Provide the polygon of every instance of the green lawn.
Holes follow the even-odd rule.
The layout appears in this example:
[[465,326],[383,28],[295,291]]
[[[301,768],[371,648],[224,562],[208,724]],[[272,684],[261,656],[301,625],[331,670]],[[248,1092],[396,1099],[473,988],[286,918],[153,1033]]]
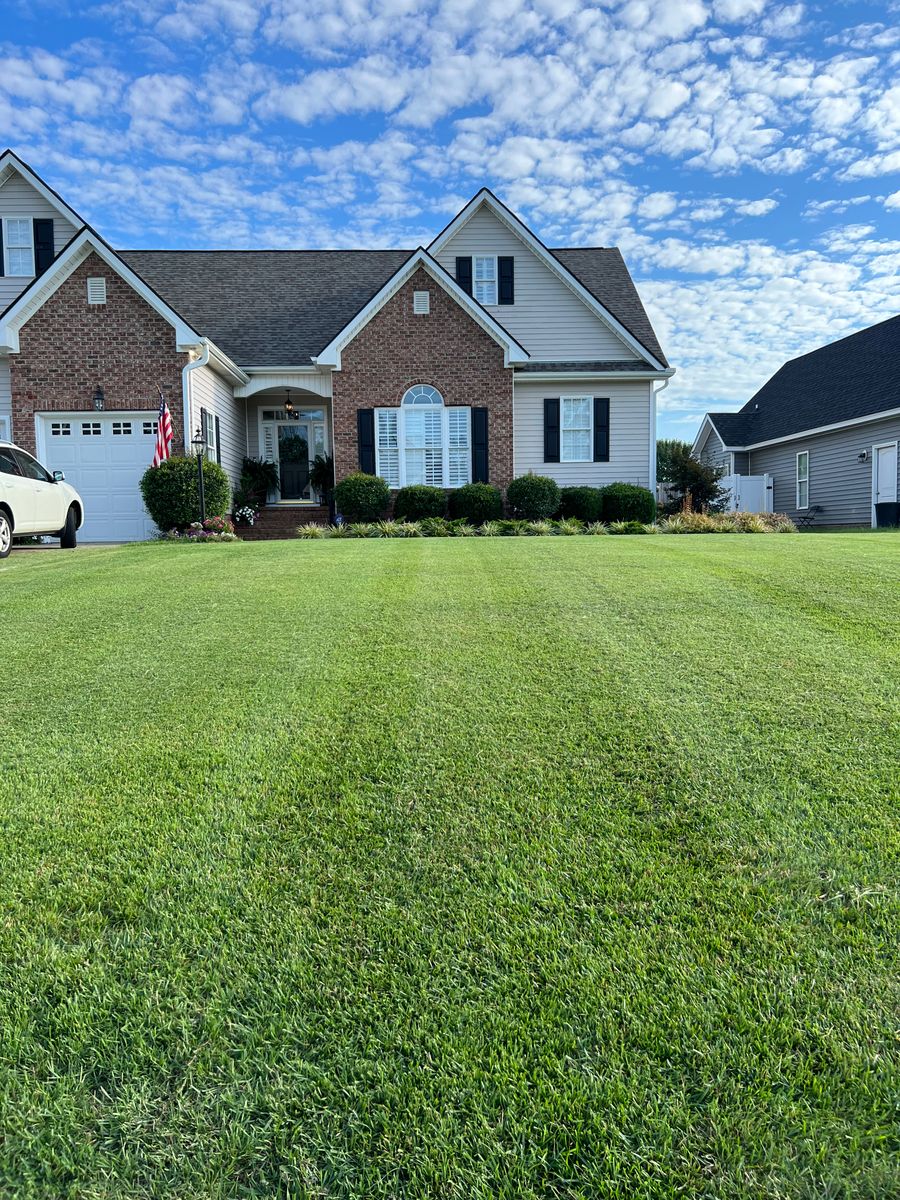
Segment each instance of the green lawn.
[[878,1198],[898,1197],[897,799],[900,794],[900,535],[784,536],[302,542],[17,552],[0,567],[4,695],[0,755],[0,1104],[0,1195],[18,1200],[127,1198],[534,1198]]

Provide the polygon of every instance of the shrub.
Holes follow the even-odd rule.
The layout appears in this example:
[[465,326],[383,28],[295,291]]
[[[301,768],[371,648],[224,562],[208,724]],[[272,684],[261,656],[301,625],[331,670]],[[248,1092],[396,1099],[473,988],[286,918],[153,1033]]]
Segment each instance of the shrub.
[[380,522],[354,522],[349,524],[350,537],[363,539],[372,538],[381,538],[383,535]]
[[449,499],[450,514],[452,518],[464,520],[475,527],[502,517],[502,496],[500,490],[486,483],[470,483],[450,492]]
[[[700,513],[686,513],[674,514],[664,520],[661,524],[661,529],[666,533],[686,534],[691,533],[714,533],[718,532],[717,522],[707,515]],[[726,526],[725,531],[733,531],[734,527],[729,530]]]
[[[145,505],[152,519],[161,531],[182,530],[198,520],[200,512],[197,460],[193,457],[173,457],[163,461],[158,467],[148,468],[141,479],[140,488]],[[203,462],[206,515],[214,517],[224,516],[228,513],[230,504],[230,487],[228,478],[221,466],[214,462]]]
[[560,488],[552,478],[535,475],[525,475],[513,480],[507,490],[507,501],[515,517],[521,520],[533,521],[551,518],[560,507]]
[[406,538],[423,536],[420,523],[409,521],[383,521],[378,523],[381,529],[381,536],[385,538]]
[[494,537],[499,536],[500,532],[499,526],[500,522],[493,520],[484,522],[477,530],[478,536],[487,537]]
[[495,523],[497,527],[496,532],[498,536],[524,536],[528,531],[529,522],[522,519],[502,519]]
[[556,533],[555,524],[547,520],[527,522],[524,533],[529,536],[550,536]]
[[585,523],[574,517],[568,517],[555,522],[555,532],[561,536],[569,536],[581,534],[585,531]]
[[245,457],[242,462],[240,479],[235,494],[235,506],[255,501],[258,508],[265,504],[268,492],[278,489],[279,483],[278,468],[274,463],[257,458]]
[[652,531],[655,532],[655,527],[643,523],[637,520],[622,520],[611,522],[608,527],[608,533],[613,534],[627,535],[636,534],[648,534]]
[[476,536],[477,530],[475,526],[471,525],[466,520],[457,519],[448,522],[450,533],[452,537],[469,537]]
[[297,529],[295,534],[302,539],[313,540],[326,538],[331,536],[331,531],[328,527],[312,523],[300,525]]
[[587,486],[562,487],[559,509],[560,516],[564,518],[573,517],[586,524],[600,520],[602,514],[603,498],[601,489]]
[[423,536],[428,537],[449,537],[452,533],[452,528],[449,522],[442,517],[427,517],[419,522],[420,529]]
[[334,501],[337,509],[347,522],[354,523],[374,522],[382,517],[390,502],[390,491],[386,482],[380,477],[357,472],[347,476],[338,483],[334,490]]
[[654,520],[656,513],[656,504],[652,493],[648,489],[635,485],[616,481],[602,488],[602,520],[608,523],[626,521],[649,523]]
[[407,486],[398,490],[394,505],[395,520],[416,521],[432,517],[444,517],[447,507],[446,494],[439,488],[420,484]]
[[609,532],[607,525],[601,521],[597,521],[591,523],[586,526],[584,532],[589,535],[595,536],[602,535],[607,535]]
[[727,505],[728,491],[720,485],[719,481],[724,471],[701,462],[693,456],[687,443],[672,441],[669,447],[664,465],[665,475],[658,475],[667,481],[666,511],[672,513],[683,510],[704,511],[720,511]]

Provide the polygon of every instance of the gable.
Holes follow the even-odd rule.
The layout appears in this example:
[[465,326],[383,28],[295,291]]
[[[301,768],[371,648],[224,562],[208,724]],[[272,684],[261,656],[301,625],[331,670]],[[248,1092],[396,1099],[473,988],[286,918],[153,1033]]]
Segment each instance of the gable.
[[[8,163],[0,173],[0,218],[52,219],[54,223],[54,253],[58,255],[76,232],[76,228],[63,212],[61,207],[54,204],[37,190],[13,165]],[[31,277],[0,275],[0,311],[7,307],[27,286]]]
[[567,284],[537,257],[513,230],[487,207],[483,205],[434,252],[434,256],[451,275],[455,275],[455,260],[458,255],[513,255],[515,262],[515,303],[489,309],[535,360],[563,360],[574,361],[607,360],[636,361],[639,357],[609,325],[592,312]]

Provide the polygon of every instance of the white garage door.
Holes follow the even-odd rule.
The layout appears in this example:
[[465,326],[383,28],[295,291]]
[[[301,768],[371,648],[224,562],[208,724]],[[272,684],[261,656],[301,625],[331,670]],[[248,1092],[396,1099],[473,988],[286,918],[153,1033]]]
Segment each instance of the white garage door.
[[49,470],[61,470],[84,499],[85,521],[78,537],[83,541],[131,541],[148,539],[157,531],[144,507],[139,488],[140,478],[151,463],[155,447],[157,426],[155,412],[72,415],[44,415],[40,417],[39,458]]

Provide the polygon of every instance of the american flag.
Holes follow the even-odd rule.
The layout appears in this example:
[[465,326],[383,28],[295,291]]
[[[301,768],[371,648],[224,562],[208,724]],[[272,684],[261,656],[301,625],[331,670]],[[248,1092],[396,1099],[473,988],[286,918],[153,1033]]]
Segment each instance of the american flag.
[[173,436],[171,418],[168,406],[163,395],[162,390],[158,387],[160,398],[160,404],[158,416],[158,425],[156,445],[151,467],[158,467],[162,462],[170,457]]

